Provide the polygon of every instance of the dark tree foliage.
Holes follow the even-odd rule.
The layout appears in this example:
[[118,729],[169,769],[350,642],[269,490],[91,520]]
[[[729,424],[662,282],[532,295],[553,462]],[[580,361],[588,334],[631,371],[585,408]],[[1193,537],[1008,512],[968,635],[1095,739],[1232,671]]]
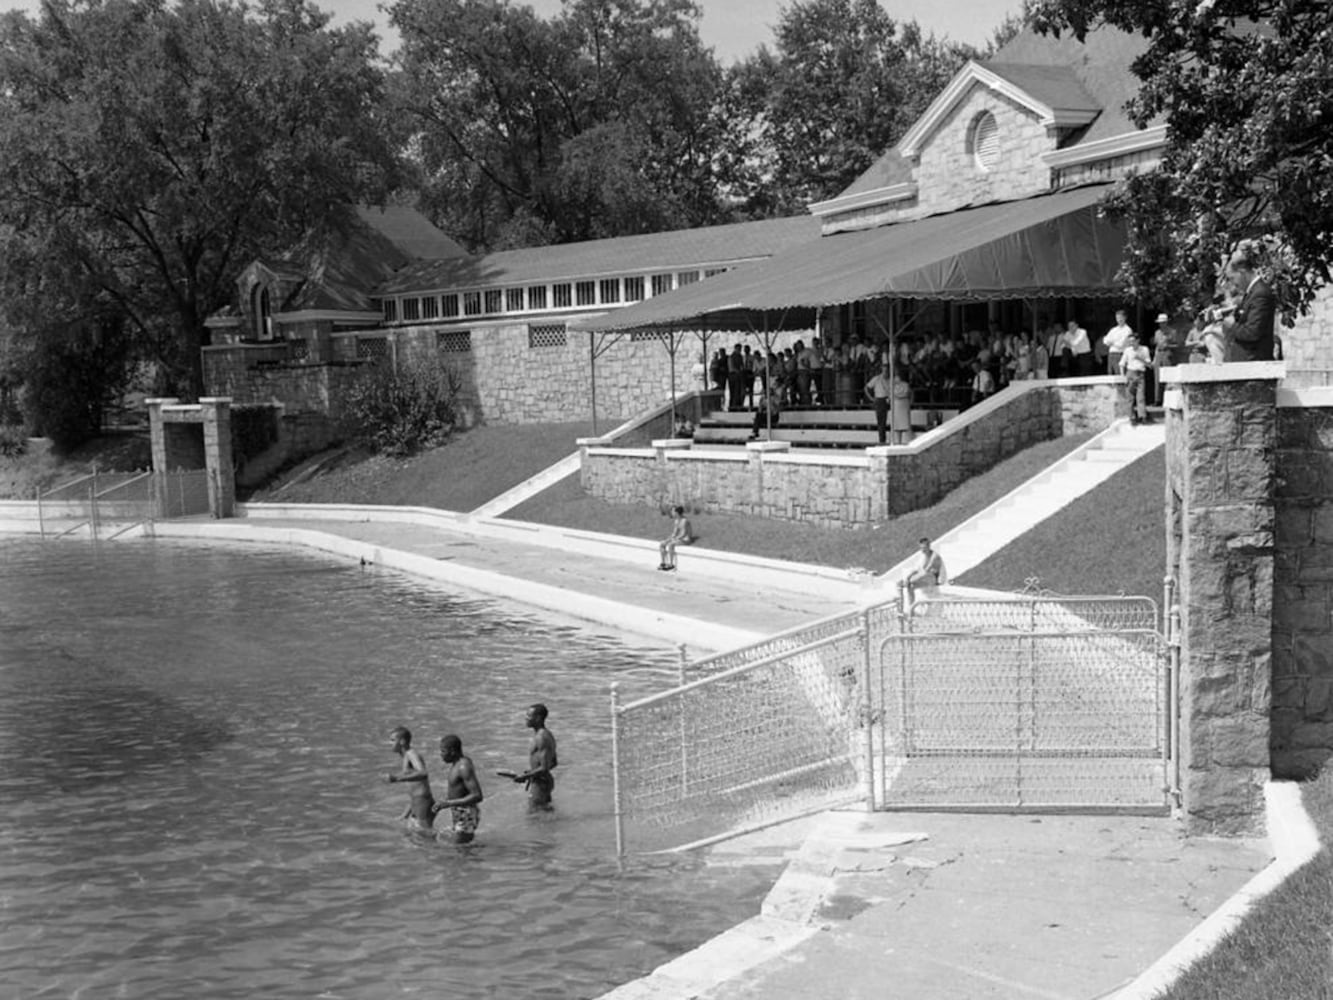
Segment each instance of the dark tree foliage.
[[1160,170],[1125,182],[1113,203],[1128,218],[1131,240],[1127,277],[1136,295],[1159,301],[1198,304],[1211,293],[1222,261],[1240,241],[1254,239],[1266,252],[1284,314],[1289,321],[1329,279],[1333,253],[1333,33],[1333,5],[1326,0],[1034,0],[1033,16],[1039,30],[1080,36],[1103,24],[1146,36],[1149,47],[1131,66],[1143,85],[1129,108],[1138,125],[1167,124],[1169,145]]
[[979,55],[973,48],[924,34],[916,22],[895,22],[877,0],[797,0],[782,8],[773,52],[764,48],[732,71],[733,102],[749,117],[749,184],[741,193],[752,211],[783,214],[803,210],[808,203],[834,197],[893,145],[968,59]]
[[114,309],[44,329],[28,348],[21,365],[22,405],[28,426],[37,435],[49,437],[57,449],[67,450],[101,433],[108,409],[119,399],[131,382],[135,361],[124,327],[126,319]]
[[473,249],[483,250],[647,232],[713,223],[724,218],[715,169],[729,124],[718,110],[723,74],[697,35],[698,8],[689,0],[572,0],[549,22],[506,0],[398,0],[387,9],[403,40],[397,56],[396,94],[403,134],[422,174],[423,203],[440,225]]
[[124,320],[122,334],[159,367],[162,390],[192,397],[203,388],[200,355],[207,317],[232,299],[236,275],[251,259],[285,250],[313,228],[336,223],[350,204],[375,199],[393,173],[394,160],[380,117],[383,77],[375,67],[375,38],[366,25],[329,29],[328,16],[300,0],[263,0],[255,7],[223,0],[43,0],[40,17],[11,13],[0,19],[0,297],[11,322],[28,336],[40,336],[71,302],[95,296]]

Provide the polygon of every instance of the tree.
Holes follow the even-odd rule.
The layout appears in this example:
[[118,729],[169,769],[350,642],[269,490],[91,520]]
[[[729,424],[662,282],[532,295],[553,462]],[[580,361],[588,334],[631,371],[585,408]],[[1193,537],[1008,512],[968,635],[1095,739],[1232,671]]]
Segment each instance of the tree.
[[689,0],[570,0],[550,22],[507,0],[399,0],[387,9],[403,40],[397,56],[396,95],[408,144],[423,175],[424,205],[441,225],[473,249],[491,249],[656,231],[718,222],[724,212],[718,198],[713,166],[726,125],[716,112],[716,97],[722,86],[722,72],[697,35],[698,8]]
[[1165,122],[1169,142],[1160,169],[1125,181],[1111,205],[1128,220],[1130,243],[1126,276],[1136,296],[1197,306],[1211,295],[1220,264],[1241,240],[1258,238],[1267,248],[1285,318],[1290,321],[1329,280],[1333,253],[1333,87],[1333,6],[1319,0],[1036,0],[1033,12],[1037,29],[1057,33],[1070,30],[1080,39],[1102,24],[1147,37],[1147,47],[1130,67],[1143,84],[1128,108],[1138,126]]
[[230,301],[239,269],[256,257],[277,254],[319,226],[339,224],[349,206],[378,197],[394,176],[394,159],[379,112],[384,78],[375,67],[375,38],[365,24],[330,30],[327,15],[300,0],[262,0],[257,8],[215,0],[44,0],[39,20],[11,12],[0,23],[0,287],[12,322],[33,337],[53,327],[49,319],[94,296],[124,320],[122,334],[159,365],[163,390],[192,397],[203,388],[199,347],[206,341],[205,318]]
[[916,22],[896,23],[875,0],[796,0],[783,8],[775,32],[775,51],[764,48],[732,71],[737,105],[750,109],[752,146],[747,159],[758,166],[745,195],[752,207],[764,213],[785,214],[802,210],[808,203],[836,196],[895,143],[968,58],[977,56],[975,49],[924,34]]

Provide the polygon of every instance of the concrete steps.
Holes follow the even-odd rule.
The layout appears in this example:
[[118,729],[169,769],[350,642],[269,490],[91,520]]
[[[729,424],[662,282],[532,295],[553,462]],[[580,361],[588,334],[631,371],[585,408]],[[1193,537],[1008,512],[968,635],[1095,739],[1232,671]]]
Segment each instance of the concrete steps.
[[498,517],[531,497],[580,470],[580,454],[575,452],[472,511],[471,516],[477,518],[489,518]]
[[[1123,419],[1104,432],[956,528],[933,540],[933,547],[941,553],[950,581],[978,565],[996,552],[1142,456],[1164,445],[1166,433],[1162,424],[1133,426]],[[920,557],[915,555],[891,568],[885,575],[887,581],[900,581],[919,565]]]

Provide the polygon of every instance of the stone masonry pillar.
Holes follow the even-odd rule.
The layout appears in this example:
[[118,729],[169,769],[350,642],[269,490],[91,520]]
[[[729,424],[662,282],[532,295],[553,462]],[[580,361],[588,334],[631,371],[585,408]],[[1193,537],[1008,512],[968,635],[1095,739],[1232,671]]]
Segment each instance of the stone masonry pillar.
[[235,475],[233,465],[230,423],[231,397],[200,397],[202,416],[206,465],[209,475],[209,494],[210,510],[215,518],[228,518],[235,515]]
[[162,415],[162,406],[178,404],[179,399],[175,397],[158,397],[145,399],[145,404],[149,413],[152,466],[154,470],[162,472],[167,471],[169,459],[166,428]]
[[1168,572],[1177,578],[1181,613],[1180,754],[1182,805],[1187,833],[1251,833],[1263,824],[1263,787],[1270,777],[1269,756],[1275,539],[1277,422],[1276,387],[1284,369],[1279,362],[1214,365],[1185,365],[1163,371],[1167,389],[1167,496]]

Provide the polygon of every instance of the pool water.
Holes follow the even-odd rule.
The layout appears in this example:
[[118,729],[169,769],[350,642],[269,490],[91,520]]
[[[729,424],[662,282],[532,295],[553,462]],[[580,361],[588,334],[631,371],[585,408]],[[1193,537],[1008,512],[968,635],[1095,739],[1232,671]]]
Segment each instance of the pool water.
[[[662,688],[674,672],[672,650],[631,646],[622,636],[594,634],[497,603],[462,598],[408,579],[293,552],[140,542],[0,540],[0,977],[7,996],[172,998],[593,997],[646,972],[756,912],[775,871],[710,867],[698,856],[614,859],[607,689],[617,679],[627,699]],[[440,789],[439,735],[455,731],[476,764],[486,794],[477,842],[462,847],[407,832],[398,821],[408,792],[382,778],[398,766],[387,733],[396,724],[410,727]],[[538,699],[547,703],[560,754],[555,813],[529,815],[521,787],[493,776],[497,767],[522,768],[528,741],[523,709]]]

